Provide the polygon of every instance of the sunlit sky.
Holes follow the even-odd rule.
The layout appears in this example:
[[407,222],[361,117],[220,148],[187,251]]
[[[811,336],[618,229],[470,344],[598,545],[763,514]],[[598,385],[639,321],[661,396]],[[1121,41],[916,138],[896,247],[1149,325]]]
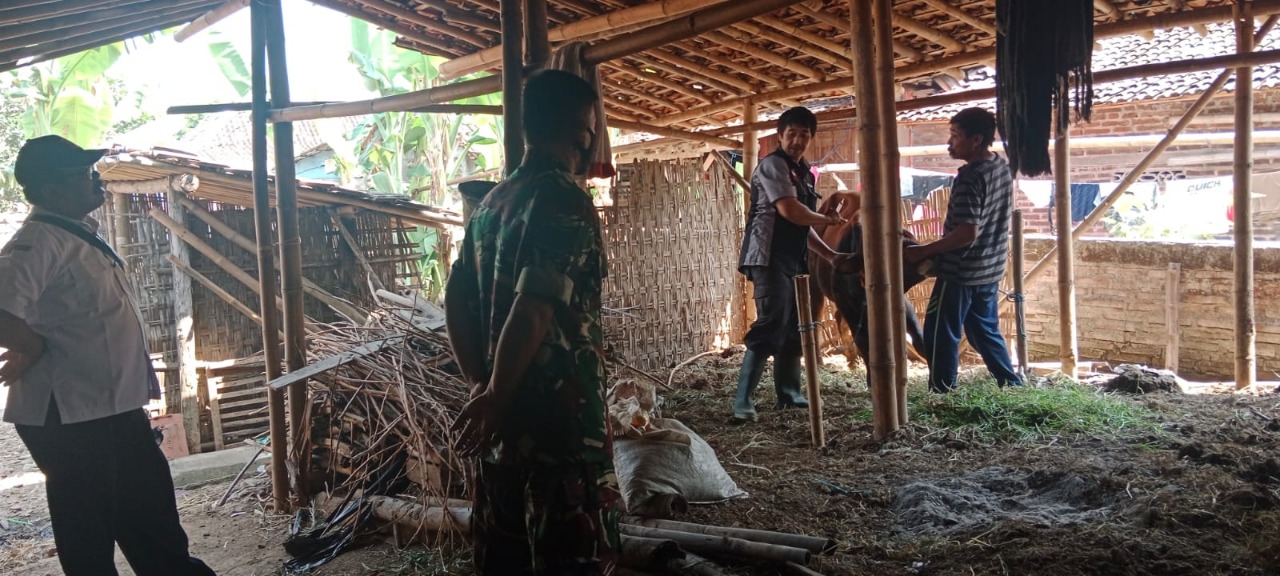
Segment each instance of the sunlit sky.
[[[250,22],[249,9],[244,9],[180,44],[169,35],[151,44],[139,43],[130,44],[132,51],[117,62],[110,74],[130,79],[130,84],[139,87],[146,96],[143,106],[159,120],[146,130],[171,133],[183,122],[182,117],[167,116],[164,112],[169,106],[247,101],[249,96],[240,97],[227,81],[208,52],[207,43],[214,36],[233,42],[249,66]],[[362,79],[348,60],[351,17],[300,0],[283,0],[286,43],[291,96],[294,101],[358,100],[377,96],[365,89]]]

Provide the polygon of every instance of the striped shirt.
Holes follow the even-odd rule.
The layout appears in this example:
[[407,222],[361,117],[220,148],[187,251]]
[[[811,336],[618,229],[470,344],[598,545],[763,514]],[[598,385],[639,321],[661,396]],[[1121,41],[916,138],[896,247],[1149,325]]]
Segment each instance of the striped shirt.
[[984,285],[1000,281],[1004,274],[1008,254],[1010,221],[1012,213],[1012,174],[1006,161],[994,153],[992,159],[972,162],[960,168],[953,186],[944,225],[944,234],[949,234],[961,224],[967,223],[977,225],[976,241],[968,247],[939,255],[936,262],[938,277],[970,286]]

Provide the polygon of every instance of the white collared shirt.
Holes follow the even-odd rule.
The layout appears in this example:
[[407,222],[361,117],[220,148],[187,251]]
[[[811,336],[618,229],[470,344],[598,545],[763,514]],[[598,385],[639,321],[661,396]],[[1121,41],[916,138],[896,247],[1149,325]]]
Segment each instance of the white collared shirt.
[[[17,424],[43,425],[51,398],[56,400],[62,422],[69,424],[111,416],[144,406],[157,389],[157,381],[149,359],[142,321],[125,271],[112,258],[88,242],[56,226],[28,219],[0,252],[0,309],[22,319],[47,342],[45,353],[25,374],[10,386],[3,420]],[[77,222],[37,209],[31,213],[57,217],[96,234],[96,221]]]

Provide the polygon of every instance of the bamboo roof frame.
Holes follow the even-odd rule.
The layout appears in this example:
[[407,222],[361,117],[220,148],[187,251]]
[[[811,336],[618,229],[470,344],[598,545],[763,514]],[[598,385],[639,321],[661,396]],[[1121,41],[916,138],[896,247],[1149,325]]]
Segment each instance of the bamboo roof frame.
[[[574,39],[592,39],[587,56],[594,61],[609,63],[600,70],[611,116],[673,127],[724,126],[741,120],[742,104],[750,102],[760,106],[790,105],[807,98],[846,94],[851,90],[848,0],[548,0],[549,39],[555,44]],[[212,18],[244,2],[237,0],[78,0],[15,0],[0,8],[0,71],[168,27]],[[500,52],[498,0],[316,0],[316,3],[374,23],[399,35],[398,45],[455,58],[440,67],[445,75],[500,69],[493,55]],[[994,60],[994,0],[893,0],[895,78],[902,82]],[[1097,37],[1148,32],[1154,29],[1230,21],[1233,0],[1139,2],[1132,0],[1097,0],[1095,13]],[[424,107],[497,90],[497,78],[483,78],[437,88],[431,95],[405,95],[397,102],[333,103],[303,111],[273,111],[275,121],[397,108],[412,100]],[[1254,0],[1252,9],[1257,17],[1280,13],[1280,0]],[[760,8],[744,13],[748,4]]]

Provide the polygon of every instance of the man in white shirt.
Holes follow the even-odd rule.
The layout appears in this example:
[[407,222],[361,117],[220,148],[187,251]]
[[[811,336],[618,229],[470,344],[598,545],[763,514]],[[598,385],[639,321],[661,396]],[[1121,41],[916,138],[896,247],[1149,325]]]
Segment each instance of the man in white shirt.
[[13,424],[46,479],[46,490],[59,560],[67,576],[115,575],[114,548],[117,543],[137,576],[214,575],[213,570],[188,554],[188,538],[180,525],[170,471],[150,428],[143,406],[152,398],[159,398],[159,384],[150,363],[142,320],[132,294],[122,259],[97,235],[97,222],[87,215],[103,204],[105,191],[94,166],[105,150],[86,150],[56,135],[27,140],[18,155],[13,172],[33,210],[25,224],[0,251],[0,347],[6,348],[0,381],[9,388],[4,420]]

